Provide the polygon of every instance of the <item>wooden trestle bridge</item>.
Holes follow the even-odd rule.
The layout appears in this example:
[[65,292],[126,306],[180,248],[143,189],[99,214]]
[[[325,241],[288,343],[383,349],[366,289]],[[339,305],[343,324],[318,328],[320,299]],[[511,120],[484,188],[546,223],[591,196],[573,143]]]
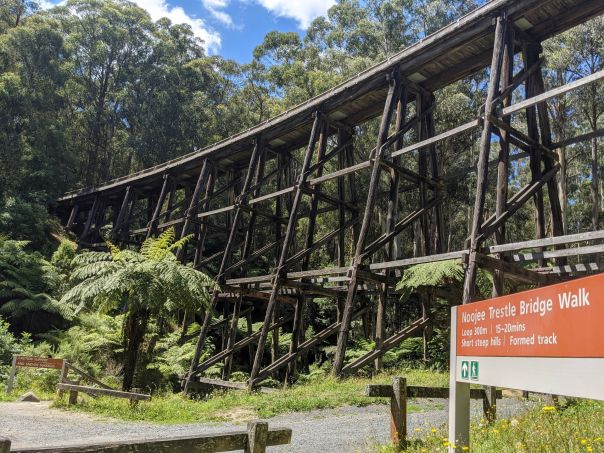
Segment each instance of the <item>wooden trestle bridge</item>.
[[[598,264],[566,265],[565,257],[604,251],[594,240],[604,238],[604,231],[564,236],[556,176],[560,168],[556,149],[604,134],[597,132],[553,144],[546,101],[571,90],[604,78],[602,72],[546,92],[542,75],[541,42],[604,12],[602,0],[492,0],[482,7],[344,83],[276,117],[211,146],[157,166],[98,186],[68,193],[58,201],[57,210],[67,229],[75,233],[82,248],[102,247],[100,229],[109,223],[114,238],[125,244],[136,244],[172,225],[181,236],[196,235],[180,258],[217,277],[222,289],[212,294],[211,306],[224,314],[222,348],[200,364],[200,356],[212,325],[211,312],[206,313],[186,384],[189,389],[211,365],[224,362],[222,380],[211,382],[228,387],[233,354],[249,348],[251,372],[248,384],[251,388],[280,370],[287,380],[295,376],[297,359],[328,338],[338,336],[333,368],[336,374],[352,373],[368,365],[380,367],[382,355],[409,336],[420,333],[430,325],[430,311],[427,304],[420,319],[400,329],[386,329],[387,310],[400,269],[413,264],[456,258],[465,260],[465,284],[461,303],[473,301],[478,266],[494,273],[494,295],[502,294],[504,277],[542,286],[555,279],[601,270]],[[477,166],[454,173],[458,179],[476,173],[476,196],[465,250],[447,251],[446,232],[441,207],[447,200],[436,146],[439,142],[468,133],[480,134]],[[490,66],[487,99],[478,113],[456,128],[436,134],[434,91]],[[522,243],[506,244],[505,223],[510,217],[529,201],[536,203],[538,237]],[[371,313],[376,349],[345,365],[345,355],[352,321]],[[317,298],[332,300],[338,311],[333,323],[310,338],[304,338],[303,310]],[[357,127],[381,117],[375,145],[365,161],[355,151]],[[529,184],[517,190],[508,189],[510,161],[526,159]],[[269,332],[281,330],[292,333],[288,353],[278,355],[277,335],[273,336],[271,357],[263,357]],[[487,218],[484,209],[488,187],[495,187],[495,208]],[[314,268],[318,253],[332,256],[333,267]],[[323,216],[338,227],[319,235],[317,220]],[[411,256],[404,256],[399,236],[417,244]],[[249,335],[237,339],[239,318],[247,317]],[[264,318],[261,331],[251,331],[252,309],[256,319]],[[359,193],[359,179],[369,177],[368,192]],[[540,267],[529,271],[518,263],[537,260]],[[551,220],[553,236],[546,239],[546,212]],[[591,245],[566,248],[589,240]]]

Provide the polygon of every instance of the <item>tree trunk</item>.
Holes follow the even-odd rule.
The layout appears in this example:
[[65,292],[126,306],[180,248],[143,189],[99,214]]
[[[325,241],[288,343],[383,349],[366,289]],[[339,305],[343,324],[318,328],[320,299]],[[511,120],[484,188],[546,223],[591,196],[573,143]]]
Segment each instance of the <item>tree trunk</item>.
[[567,210],[568,206],[567,199],[567,172],[566,149],[561,147],[558,151],[559,155],[560,167],[558,182],[559,186],[559,197],[561,208],[561,213],[563,226],[563,230],[564,234],[567,234]]
[[592,212],[592,230],[597,230],[599,223],[599,199],[598,190],[599,192],[598,183],[598,147],[597,138],[592,139],[591,154],[591,171],[592,175],[591,180],[591,190]]
[[123,340],[124,346],[123,383],[122,387],[125,392],[132,388],[139,351],[146,332],[149,318],[149,313],[146,311],[133,311],[128,313],[124,322],[124,329]]

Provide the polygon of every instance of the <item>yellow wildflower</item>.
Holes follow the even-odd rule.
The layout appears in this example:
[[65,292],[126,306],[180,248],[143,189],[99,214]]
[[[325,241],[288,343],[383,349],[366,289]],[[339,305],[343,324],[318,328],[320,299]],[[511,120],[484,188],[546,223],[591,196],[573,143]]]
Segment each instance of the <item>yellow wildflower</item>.
[[542,408],[543,412],[552,412],[556,411],[556,410],[555,406],[545,406]]

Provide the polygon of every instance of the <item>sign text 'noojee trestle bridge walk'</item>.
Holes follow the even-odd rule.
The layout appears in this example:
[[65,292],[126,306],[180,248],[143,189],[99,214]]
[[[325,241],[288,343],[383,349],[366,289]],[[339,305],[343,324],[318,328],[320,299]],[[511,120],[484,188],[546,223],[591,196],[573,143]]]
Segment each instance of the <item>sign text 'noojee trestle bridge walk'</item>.
[[604,273],[585,278],[452,308],[451,332],[449,440],[452,445],[469,445],[469,389],[471,383],[560,395],[604,400],[604,387],[602,379],[604,375],[604,337],[602,333],[604,317]]

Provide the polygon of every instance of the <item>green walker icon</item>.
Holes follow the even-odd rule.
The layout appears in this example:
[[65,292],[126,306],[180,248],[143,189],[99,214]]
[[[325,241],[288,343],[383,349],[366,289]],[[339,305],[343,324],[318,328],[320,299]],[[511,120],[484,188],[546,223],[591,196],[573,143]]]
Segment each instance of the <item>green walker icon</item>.
[[461,379],[468,379],[469,377],[469,365],[468,361],[462,361],[461,370]]
[[479,378],[479,362],[475,361],[472,361],[471,363],[470,372],[471,376],[471,380],[478,380]]

